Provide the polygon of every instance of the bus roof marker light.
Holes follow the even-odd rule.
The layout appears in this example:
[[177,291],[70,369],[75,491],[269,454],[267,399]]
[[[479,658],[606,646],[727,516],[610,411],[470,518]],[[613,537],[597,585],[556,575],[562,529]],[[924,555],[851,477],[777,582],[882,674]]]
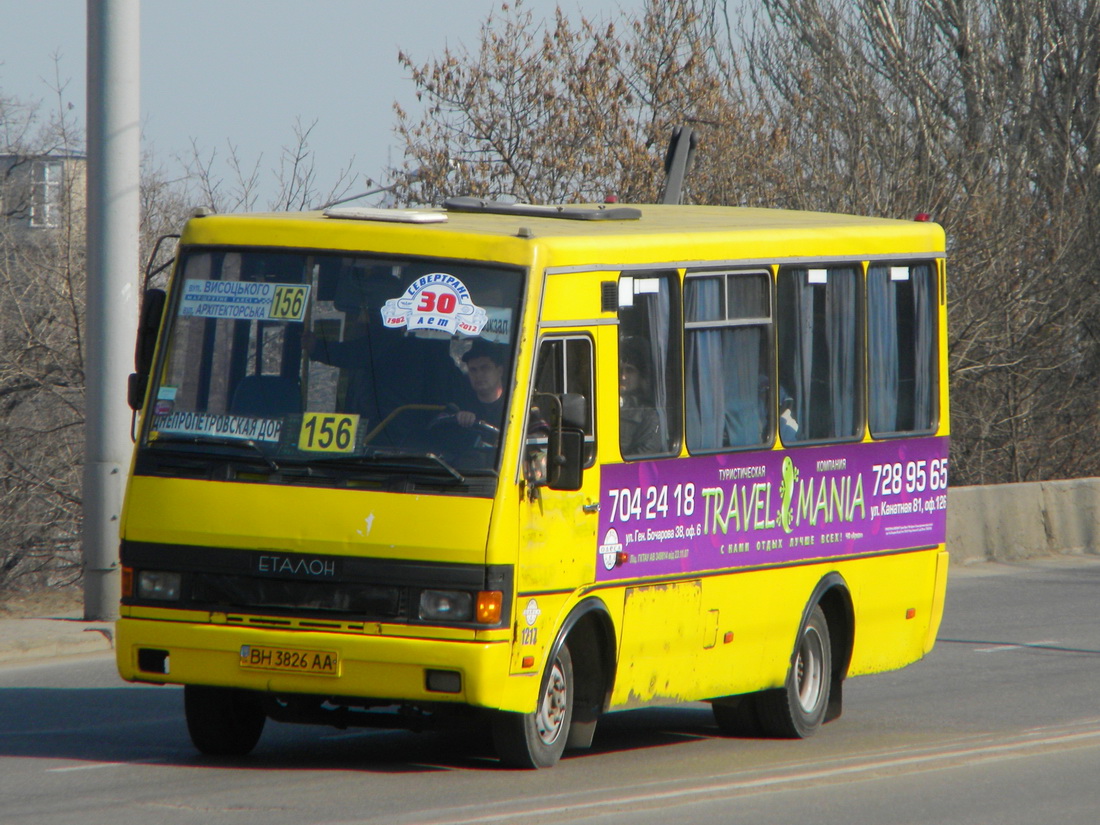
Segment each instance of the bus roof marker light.
[[918,222],[930,222],[931,218],[930,214],[925,212],[920,212],[915,216],[914,220]]

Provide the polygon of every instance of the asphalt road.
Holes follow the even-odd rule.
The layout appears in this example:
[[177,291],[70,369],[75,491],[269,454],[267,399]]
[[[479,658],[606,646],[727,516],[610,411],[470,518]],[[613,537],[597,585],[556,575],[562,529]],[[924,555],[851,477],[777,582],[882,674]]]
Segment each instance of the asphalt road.
[[614,714],[602,720],[593,751],[567,758],[550,771],[518,772],[498,769],[483,736],[347,731],[270,723],[256,751],[247,760],[221,761],[196,756],[186,736],[179,689],[123,685],[108,656],[74,658],[30,666],[0,668],[0,821],[6,825],[246,823],[632,823],[900,823],[1095,824],[1100,818],[1100,559],[1076,558],[953,570],[939,644],[925,660],[902,671],[848,681],[844,716],[812,739],[798,742],[722,738],[705,704]]

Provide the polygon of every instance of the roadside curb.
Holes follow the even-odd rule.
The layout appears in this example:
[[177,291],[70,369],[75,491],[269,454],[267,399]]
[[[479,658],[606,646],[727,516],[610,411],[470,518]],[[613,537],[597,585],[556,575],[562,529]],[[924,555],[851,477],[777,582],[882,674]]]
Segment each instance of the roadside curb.
[[110,623],[80,621],[62,618],[13,618],[0,621],[0,665],[37,659],[46,659],[74,655],[83,655],[107,652],[113,650],[114,628]]

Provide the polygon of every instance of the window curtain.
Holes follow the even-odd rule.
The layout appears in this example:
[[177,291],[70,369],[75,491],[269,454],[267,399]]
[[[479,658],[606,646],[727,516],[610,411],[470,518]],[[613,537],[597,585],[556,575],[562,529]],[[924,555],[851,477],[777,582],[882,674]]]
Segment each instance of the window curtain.
[[[924,265],[912,268],[909,281],[892,281],[886,266],[872,267],[868,277],[868,320],[870,375],[870,404],[869,417],[872,434],[930,430],[934,417],[933,409],[936,386],[935,333],[936,292],[933,268]],[[902,289],[911,293],[911,317],[899,317],[899,294]],[[905,375],[912,375],[912,395],[902,392],[901,379],[903,364]]]
[[[767,401],[766,376],[761,375],[762,349],[765,345],[767,332],[765,327],[757,324],[732,327],[725,331],[726,349],[725,354],[725,446],[748,446],[762,443],[768,418],[764,406]],[[727,284],[730,315],[734,317],[758,317],[767,312],[768,305],[767,284],[761,276],[729,276]]]
[[792,402],[791,412],[798,426],[797,432],[793,434],[793,441],[802,441],[811,438],[811,430],[816,428],[813,421],[811,387],[814,345],[814,288],[808,281],[808,272],[804,270],[793,270],[788,279],[794,290],[794,318],[789,320],[790,349],[786,356],[792,359],[790,374],[792,386],[780,388],[782,406],[785,400],[784,396],[789,396]]
[[870,376],[870,428],[873,433],[888,433],[897,431],[899,384],[899,355],[897,329],[897,307],[896,284],[889,280],[887,267],[877,266],[870,268],[868,276],[868,320]]
[[913,280],[915,317],[915,356],[914,429],[923,430],[931,428],[934,418],[933,409],[936,381],[935,335],[936,305],[934,270],[929,266],[915,267]]
[[658,293],[647,295],[650,303],[649,317],[650,321],[649,340],[651,349],[652,379],[654,398],[659,421],[659,438],[662,445],[668,445],[670,441],[669,434],[669,396],[667,382],[665,378],[668,374],[668,361],[670,342],[670,328],[671,300],[669,288],[669,277],[660,277]]
[[858,392],[858,364],[857,360],[859,329],[857,280],[853,269],[829,270],[829,281],[825,288],[826,335],[829,359],[829,410],[832,422],[831,436],[840,438],[856,435],[856,428],[860,421],[860,400]]
[[[724,407],[722,329],[697,329],[689,331],[686,349],[687,370],[689,384],[686,402],[688,448],[693,451],[717,449],[723,445]],[[685,315],[688,321],[715,320],[723,317],[721,282],[718,278],[690,279],[686,286]]]

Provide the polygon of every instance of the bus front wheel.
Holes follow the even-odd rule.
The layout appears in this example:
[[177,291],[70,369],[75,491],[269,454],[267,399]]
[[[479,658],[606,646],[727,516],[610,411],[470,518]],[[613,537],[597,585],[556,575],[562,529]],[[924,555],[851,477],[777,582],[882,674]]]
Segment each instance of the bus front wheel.
[[805,738],[814,734],[823,723],[828,706],[832,673],[831,645],[828,623],[820,605],[815,605],[799,632],[797,647],[784,687],[755,694],[756,713],[765,735],[783,738]]
[[266,720],[266,715],[259,695],[248,691],[205,686],[187,685],[184,689],[184,703],[187,728],[194,746],[203,754],[218,756],[242,756],[250,752],[258,742]]
[[566,744],[572,719],[575,686],[571,655],[567,645],[563,643],[551,662],[544,679],[537,709],[531,713],[496,712],[493,719],[493,738],[497,753],[504,765],[524,769],[552,767],[560,759]]

